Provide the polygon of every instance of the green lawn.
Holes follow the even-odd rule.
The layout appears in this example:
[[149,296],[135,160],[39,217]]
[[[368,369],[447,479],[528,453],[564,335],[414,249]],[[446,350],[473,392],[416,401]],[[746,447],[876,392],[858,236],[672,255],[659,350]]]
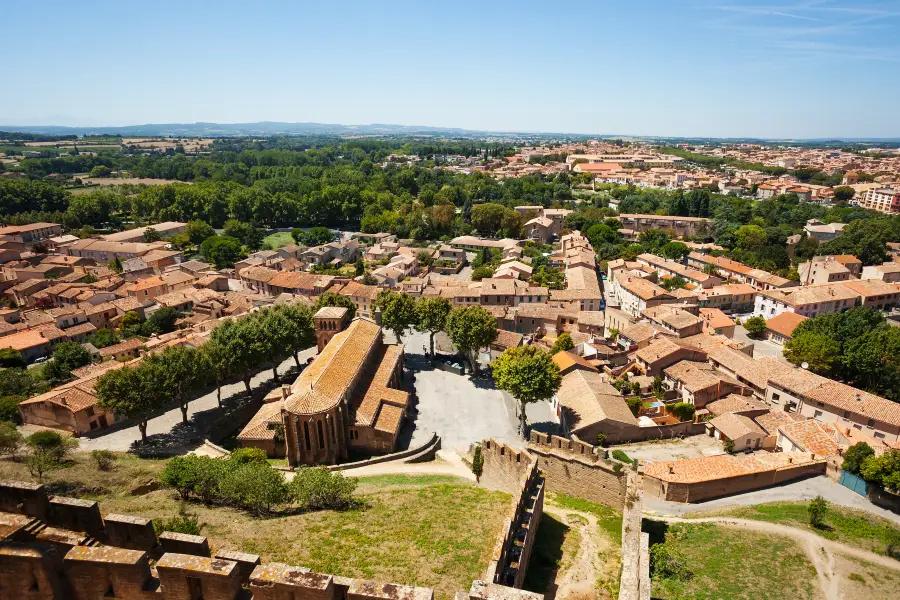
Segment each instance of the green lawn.
[[[888,544],[900,548],[900,525],[886,519],[859,510],[855,510],[832,504],[828,506],[825,529],[817,529],[809,526],[808,502],[775,502],[743,507],[737,507],[708,514],[728,516],[778,523],[812,531],[826,538],[881,554],[887,554]],[[709,516],[700,513],[691,516]]]
[[263,245],[268,244],[273,249],[277,249],[287,245],[295,243],[290,232],[277,232],[279,233],[274,233],[267,236],[263,239]]
[[562,508],[572,510],[593,514],[597,518],[598,526],[614,540],[620,541],[622,533],[622,517],[621,513],[605,505],[595,503],[575,497],[562,494],[550,494],[550,502]]
[[729,528],[712,524],[671,525],[666,543],[682,556],[691,575],[682,579],[665,578],[653,573],[653,596],[662,600],[690,599],[696,600],[811,600],[819,598],[819,588],[815,568],[802,550],[789,538]]

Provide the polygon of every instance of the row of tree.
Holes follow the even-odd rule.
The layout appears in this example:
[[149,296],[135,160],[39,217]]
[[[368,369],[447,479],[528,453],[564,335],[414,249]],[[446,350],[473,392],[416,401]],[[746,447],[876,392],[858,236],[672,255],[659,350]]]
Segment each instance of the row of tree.
[[136,419],[144,442],[149,416],[173,403],[178,403],[186,423],[189,403],[199,392],[214,384],[221,406],[221,386],[228,381],[242,380],[249,395],[251,377],[262,368],[271,367],[274,377],[278,380],[277,365],[285,359],[293,355],[299,368],[299,351],[310,346],[313,340],[312,313],[309,308],[297,305],[279,305],[224,322],[211,333],[209,340],[200,347],[175,346],[145,356],[134,366],[126,366],[107,372],[98,379],[95,389],[101,406],[121,416]]

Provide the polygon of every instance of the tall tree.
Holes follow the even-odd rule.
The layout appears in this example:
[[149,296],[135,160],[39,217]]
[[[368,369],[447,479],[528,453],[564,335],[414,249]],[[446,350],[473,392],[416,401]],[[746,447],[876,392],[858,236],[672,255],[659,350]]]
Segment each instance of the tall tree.
[[519,402],[520,433],[524,436],[526,432],[525,408],[527,404],[552,398],[561,385],[561,376],[559,368],[549,354],[536,346],[530,345],[508,349],[492,363],[493,376],[497,387],[510,393]]
[[414,299],[407,294],[384,289],[378,295],[375,302],[375,307],[381,310],[381,323],[383,327],[392,331],[397,339],[398,343],[402,343],[402,337],[406,331],[417,323],[417,317]]
[[146,381],[138,367],[130,367],[126,366],[112,370],[102,375],[97,381],[95,389],[101,407],[110,410],[118,417],[132,418],[137,420],[143,444],[147,442],[147,423],[150,413],[160,407],[157,403],[158,397],[155,393],[145,393],[146,387]]
[[473,373],[478,373],[477,360],[478,352],[492,343],[498,336],[495,316],[478,305],[453,308],[447,318],[446,331],[457,349],[467,357],[470,363]]
[[164,388],[168,395],[179,404],[182,414],[182,422],[187,424],[187,415],[190,399],[210,381],[210,367],[206,360],[206,355],[194,348],[186,347],[170,347],[158,355],[145,357],[145,361],[158,357],[164,378]]
[[434,337],[436,333],[446,328],[447,319],[452,309],[452,305],[447,298],[435,296],[422,297],[416,302],[415,309],[417,320],[415,327],[418,331],[429,333],[430,350],[430,354],[434,356]]

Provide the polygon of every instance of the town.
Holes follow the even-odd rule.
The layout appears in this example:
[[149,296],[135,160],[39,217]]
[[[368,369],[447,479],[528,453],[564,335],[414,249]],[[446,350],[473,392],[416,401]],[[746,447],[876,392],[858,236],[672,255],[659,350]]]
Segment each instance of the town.
[[[586,561],[596,597],[639,598],[684,588],[683,541],[641,530],[641,515],[676,530],[677,517],[713,506],[779,507],[863,520],[883,531],[874,546],[841,536],[845,547],[868,560],[897,560],[900,435],[900,363],[900,155],[891,150],[859,151],[751,145],[704,147],[586,139],[516,147],[500,142],[335,142],[337,147],[291,151],[286,160],[323,161],[319,176],[295,175],[318,187],[309,197],[274,191],[291,179],[283,167],[254,167],[255,184],[201,182],[200,164],[226,162],[232,148],[292,143],[293,139],[105,139],[95,153],[90,139],[30,142],[7,132],[0,202],[7,224],[0,229],[2,288],[2,439],[7,458],[0,493],[5,540],[0,547],[0,589],[89,598],[104,586],[115,597],[134,597],[159,585],[172,598],[236,597],[244,586],[256,597],[295,592],[364,598],[445,596],[466,588],[471,599],[547,595],[547,522],[617,549],[611,557]],[[356,484],[379,499],[378,477],[406,477],[415,489],[428,490],[427,477],[439,477],[514,497],[513,508],[465,543],[484,544],[465,573],[373,583],[364,571],[331,567],[307,553],[258,551],[260,541],[237,543],[218,532],[202,538],[197,514],[177,512],[174,497],[276,518],[295,504],[321,510],[353,505]],[[137,469],[147,475],[89,501],[54,495],[80,462],[106,472]],[[122,493],[170,507],[162,513],[113,499]],[[593,528],[583,515],[614,520],[615,536]],[[184,166],[184,184],[160,176],[173,161]],[[228,491],[238,475],[255,492]],[[564,559],[575,560],[583,551],[563,544]],[[27,565],[37,584],[17,575]],[[718,543],[733,533],[718,524]],[[834,568],[825,577],[853,580]],[[791,540],[789,522],[774,521]],[[556,597],[577,594],[569,583]]]

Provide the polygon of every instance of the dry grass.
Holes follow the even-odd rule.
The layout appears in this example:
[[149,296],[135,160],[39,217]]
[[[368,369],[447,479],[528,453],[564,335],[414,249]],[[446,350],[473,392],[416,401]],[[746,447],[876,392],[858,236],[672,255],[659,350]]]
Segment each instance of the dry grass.
[[[43,482],[51,495],[63,495],[102,501],[122,495],[128,495],[131,490],[155,478],[165,465],[164,461],[140,459],[128,454],[118,454],[115,469],[108,472],[99,471],[88,453],[77,453],[67,465],[44,474]],[[24,462],[19,462],[7,458],[0,460],[0,479],[33,482],[38,482],[37,477],[32,476]]]
[[[236,510],[192,505],[188,508],[205,524],[202,534],[209,538],[211,546],[259,554],[265,562],[279,562],[308,567],[317,572],[434,588],[438,597],[450,598],[459,590],[468,589],[472,580],[480,578],[487,565],[509,501],[508,495],[475,487],[461,479],[443,478],[444,482],[437,483],[430,477],[419,483],[416,477],[406,477],[396,482],[382,478],[362,479],[360,488],[361,508],[341,512],[326,511],[258,519]],[[169,518],[178,510],[178,500],[170,490],[160,490],[141,497],[121,496],[101,504],[102,511],[139,515],[151,518]]]
[[[345,511],[324,511],[259,519],[237,510],[192,504],[187,507],[205,525],[202,531],[214,549],[231,549],[260,554],[264,562],[279,562],[308,567],[317,572],[434,588],[438,598],[451,598],[457,591],[468,590],[473,580],[483,577],[510,501],[510,495],[478,488],[467,481],[449,476],[417,476],[388,475],[361,479],[357,494],[362,502],[361,508]],[[131,496],[130,490],[156,476],[164,466],[164,461],[145,460],[122,454],[113,472],[99,472],[88,454],[77,454],[70,466],[50,472],[43,480],[52,493],[99,500],[102,514],[121,513],[155,518],[171,518],[179,509],[178,496],[170,490],[158,490],[142,496]],[[0,479],[35,481],[24,464],[0,459]]]
[[838,554],[835,558],[835,570],[841,578],[839,586],[839,592],[843,598],[863,598],[867,600],[891,600],[897,598],[897,591],[900,584],[900,571],[893,571],[863,560]]

